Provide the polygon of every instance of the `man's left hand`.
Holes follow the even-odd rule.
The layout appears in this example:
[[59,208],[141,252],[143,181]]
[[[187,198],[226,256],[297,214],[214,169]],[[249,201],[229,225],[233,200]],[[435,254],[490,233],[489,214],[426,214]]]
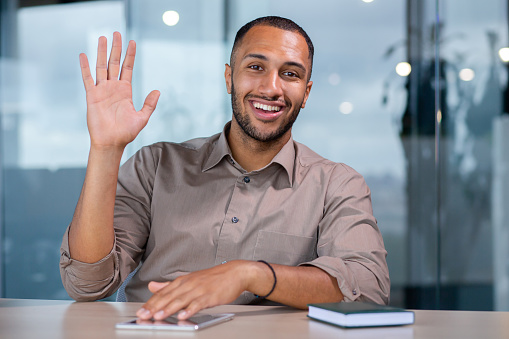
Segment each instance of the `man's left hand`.
[[230,303],[239,297],[241,293],[249,289],[249,285],[251,273],[250,267],[257,264],[247,261],[236,260],[204,270],[198,271],[179,277],[171,282],[150,282],[148,286],[153,295],[142,307],[137,313],[137,316],[142,319],[148,319],[152,318],[160,320],[172,315],[179,311],[178,319],[186,319],[203,309]]

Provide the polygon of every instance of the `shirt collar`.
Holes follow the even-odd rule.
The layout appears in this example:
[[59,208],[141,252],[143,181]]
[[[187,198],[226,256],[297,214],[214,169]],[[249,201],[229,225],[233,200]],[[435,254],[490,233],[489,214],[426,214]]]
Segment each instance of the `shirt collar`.
[[289,184],[291,188],[293,185],[293,176],[296,159],[296,155],[294,143],[292,135],[290,138],[277,155],[276,155],[268,166],[273,163],[277,163],[281,165],[285,169],[288,176]]
[[224,126],[222,133],[219,134],[219,138],[217,140],[213,145],[209,156],[207,160],[204,164],[202,170],[204,172],[216,166],[224,157],[228,156],[232,159],[231,151],[228,144],[226,136],[229,130],[231,125],[231,121]]
[[[224,126],[222,133],[214,144],[207,160],[204,164],[202,170],[204,172],[218,165],[221,160],[225,157],[233,158],[226,136],[230,129],[231,121]],[[292,136],[280,151],[267,166],[257,171],[260,171],[270,166],[274,163],[281,165],[286,171],[288,177],[290,188],[293,184],[293,175],[296,158],[295,148]]]

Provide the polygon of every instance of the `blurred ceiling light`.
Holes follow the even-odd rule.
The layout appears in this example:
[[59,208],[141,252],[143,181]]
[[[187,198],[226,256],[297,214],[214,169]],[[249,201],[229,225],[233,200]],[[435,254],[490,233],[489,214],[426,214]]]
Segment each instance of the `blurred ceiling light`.
[[375,0],[361,0],[366,3],[370,3],[374,1]]
[[353,110],[353,104],[349,102],[344,102],[339,105],[339,111],[343,114],[350,114]]
[[499,56],[503,62],[509,62],[509,48],[507,47],[503,47],[505,48],[501,48],[498,53],[499,53]]
[[463,68],[465,69],[460,70],[459,74],[459,78],[464,81],[472,81],[475,77],[475,72],[471,69],[467,68]]
[[329,76],[328,80],[331,85],[335,86],[339,84],[341,80],[339,74],[335,73],[331,73]]
[[162,18],[164,23],[169,26],[175,26],[179,21],[179,13],[175,11],[171,10],[172,11],[168,11],[164,12]]
[[411,72],[411,65],[407,62],[401,62],[397,64],[395,69],[397,74],[400,76],[404,77],[408,76]]

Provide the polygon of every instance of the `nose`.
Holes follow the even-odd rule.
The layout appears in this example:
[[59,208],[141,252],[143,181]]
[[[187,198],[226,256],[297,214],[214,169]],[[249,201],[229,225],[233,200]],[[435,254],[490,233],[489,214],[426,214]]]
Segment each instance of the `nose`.
[[264,95],[271,98],[277,98],[282,96],[283,94],[281,79],[277,70],[272,70],[274,71],[267,72],[262,78],[259,86],[259,90],[260,94]]

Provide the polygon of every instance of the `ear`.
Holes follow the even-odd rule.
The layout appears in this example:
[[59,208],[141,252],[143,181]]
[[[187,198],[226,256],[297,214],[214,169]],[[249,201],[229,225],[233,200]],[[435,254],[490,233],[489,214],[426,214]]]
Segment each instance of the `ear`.
[[313,84],[313,82],[312,81],[308,81],[307,86],[306,84],[306,89],[304,99],[302,103],[301,108],[305,108],[306,103],[309,96],[310,91]]
[[225,64],[225,72],[224,72],[226,87],[228,95],[229,94],[231,94],[231,74],[232,70],[230,66],[227,64]]

